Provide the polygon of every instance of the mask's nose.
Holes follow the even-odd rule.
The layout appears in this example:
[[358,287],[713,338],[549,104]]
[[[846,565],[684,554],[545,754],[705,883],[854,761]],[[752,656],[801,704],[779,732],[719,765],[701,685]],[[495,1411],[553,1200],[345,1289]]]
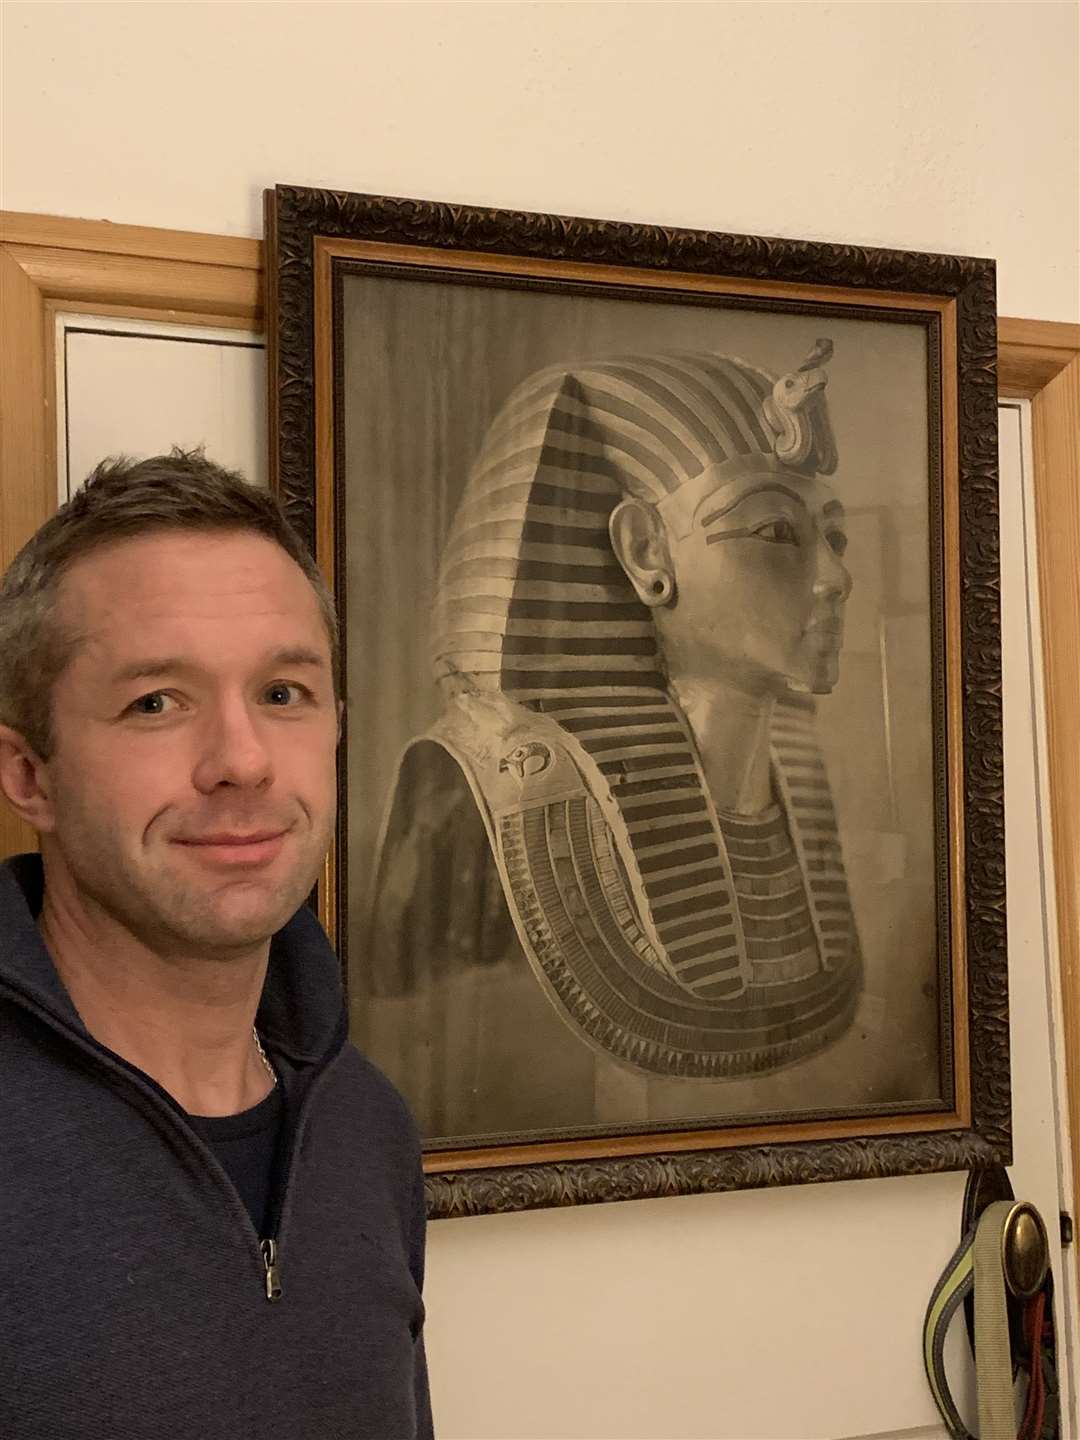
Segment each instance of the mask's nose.
[[813,588],[815,597],[822,600],[845,602],[849,596],[852,588],[852,576],[843,561],[824,536],[819,535],[816,548],[816,574]]

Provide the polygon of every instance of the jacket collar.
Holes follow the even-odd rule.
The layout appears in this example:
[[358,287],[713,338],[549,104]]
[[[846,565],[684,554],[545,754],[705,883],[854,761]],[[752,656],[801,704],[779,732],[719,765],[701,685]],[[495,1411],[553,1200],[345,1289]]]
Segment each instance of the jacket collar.
[[[346,1021],[339,963],[316,916],[305,905],[272,937],[267,975],[257,1015],[257,1025],[270,1046],[299,1062],[318,1062],[335,1047]],[[44,874],[41,855],[27,852],[0,863],[0,983],[48,1014],[60,1027],[87,1034],[36,925],[44,894]]]

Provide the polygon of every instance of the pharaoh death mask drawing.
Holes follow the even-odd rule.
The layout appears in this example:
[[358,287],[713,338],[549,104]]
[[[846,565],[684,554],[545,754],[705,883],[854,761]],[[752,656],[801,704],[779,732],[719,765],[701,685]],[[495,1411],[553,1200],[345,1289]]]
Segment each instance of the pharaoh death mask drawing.
[[[517,942],[551,1005],[581,1041],[639,1072],[670,1077],[719,1078],[765,1073],[818,1051],[848,1028],[858,999],[862,964],[828,777],[815,734],[814,696],[832,691],[842,662],[844,610],[850,592],[842,495],[832,480],[838,457],[825,399],[831,341],[822,339],[791,373],[774,376],[739,358],[715,353],[648,354],[567,365],[533,374],[503,404],[476,458],[443,553],[433,628],[433,662],[445,712],[404,754],[401,781],[414,789],[425,764],[452,765],[483,819],[489,855]],[[402,863],[402,827],[391,819],[377,883],[385,890],[416,870]]]

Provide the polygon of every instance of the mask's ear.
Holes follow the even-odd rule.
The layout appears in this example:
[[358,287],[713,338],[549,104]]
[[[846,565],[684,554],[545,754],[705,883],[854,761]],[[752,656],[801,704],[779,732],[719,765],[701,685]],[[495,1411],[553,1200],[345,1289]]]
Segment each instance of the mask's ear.
[[636,498],[626,498],[616,505],[609,518],[609,533],[613,550],[639,598],[646,606],[655,607],[670,604],[675,594],[674,572],[663,521],[652,504]]

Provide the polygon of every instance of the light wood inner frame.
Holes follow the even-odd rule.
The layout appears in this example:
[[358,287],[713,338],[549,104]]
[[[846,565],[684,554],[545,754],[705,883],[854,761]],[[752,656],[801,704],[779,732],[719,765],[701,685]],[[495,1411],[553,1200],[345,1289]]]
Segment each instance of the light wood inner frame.
[[[0,568],[5,569],[22,545],[56,508],[54,372],[51,365],[53,317],[59,309],[258,329],[263,325],[262,244],[257,241],[44,216],[0,213]],[[1080,326],[1004,318],[999,321],[999,394],[1032,400],[1036,513],[1053,846],[1075,1196],[1080,1178]],[[36,837],[0,802],[0,857],[36,848]],[[505,1163],[541,1157],[529,1146],[526,1153],[500,1152]]]

